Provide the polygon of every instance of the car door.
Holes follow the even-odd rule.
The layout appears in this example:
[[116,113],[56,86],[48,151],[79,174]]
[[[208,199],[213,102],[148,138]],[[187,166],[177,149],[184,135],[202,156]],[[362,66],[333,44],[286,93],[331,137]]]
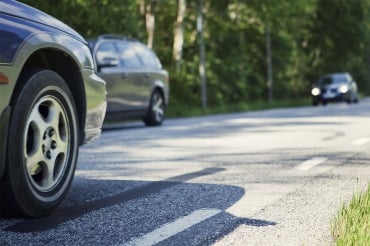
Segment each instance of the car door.
[[135,45],[134,43],[134,48],[142,64],[141,70],[144,76],[143,80],[141,82],[141,87],[143,94],[142,92],[141,98],[142,102],[147,105],[147,108],[149,106],[151,94],[153,90],[156,85],[155,84],[158,79],[158,75],[160,74],[159,62],[157,58],[154,54],[153,51],[148,48],[144,45],[140,43],[136,43]]
[[145,113],[147,96],[150,92],[147,85],[148,83],[148,75],[145,71],[143,64],[134,48],[134,42],[124,42],[118,42],[116,43],[120,58],[121,76],[122,82],[125,86],[120,91],[121,95],[121,99],[125,100],[125,109],[128,110]]
[[121,73],[121,69],[119,66],[119,60],[118,51],[114,43],[110,41],[99,43],[95,53],[96,60],[98,68],[98,75],[106,81],[106,89],[108,94],[107,99],[107,112],[112,112],[119,111],[123,106],[122,100],[120,98],[122,88]]
[[129,45],[124,45],[119,41],[104,41],[98,45],[95,56],[96,56],[97,63],[99,70],[99,75],[105,80],[107,84],[106,86],[108,95],[107,98],[107,113],[115,113],[132,111],[137,110],[143,107],[137,99],[138,88],[134,85],[141,80],[141,75],[139,69],[141,65],[140,61],[133,50]]

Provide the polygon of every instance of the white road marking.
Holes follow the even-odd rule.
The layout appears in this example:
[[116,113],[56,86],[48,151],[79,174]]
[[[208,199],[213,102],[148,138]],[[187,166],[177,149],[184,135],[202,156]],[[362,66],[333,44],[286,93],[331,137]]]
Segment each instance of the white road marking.
[[312,168],[313,167],[318,165],[326,161],[329,158],[324,158],[316,157],[318,158],[313,158],[309,160],[305,161],[301,163],[297,166],[296,165],[296,169],[303,171],[306,171]]
[[369,142],[370,140],[369,138],[361,138],[357,139],[351,142],[352,145],[363,145]]
[[214,209],[201,209],[195,211],[187,216],[181,217],[174,221],[175,222],[168,223],[160,227],[149,233],[137,238],[135,238],[128,242],[123,245],[135,246],[133,245],[147,246],[156,244],[164,240],[201,222],[222,212],[222,210]]

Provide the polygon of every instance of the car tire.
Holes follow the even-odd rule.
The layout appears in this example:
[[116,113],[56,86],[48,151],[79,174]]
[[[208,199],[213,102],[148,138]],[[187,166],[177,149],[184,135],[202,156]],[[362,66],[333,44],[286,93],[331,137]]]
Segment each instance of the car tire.
[[357,93],[354,92],[352,98],[352,102],[356,104],[357,102],[358,104],[358,98]]
[[149,108],[146,116],[143,120],[146,126],[157,126],[162,124],[164,120],[164,114],[165,106],[164,99],[162,94],[159,90],[155,90],[152,95],[150,101]]
[[347,100],[346,99],[347,104],[351,104],[353,101],[354,100],[352,95],[351,94]]
[[24,77],[25,84],[12,104],[12,112],[10,122],[7,149],[7,163],[1,184],[2,214],[13,216],[27,216],[36,217],[49,213],[57,207],[68,191],[74,175],[78,154],[78,124],[75,104],[70,90],[61,76],[51,70],[41,70]]

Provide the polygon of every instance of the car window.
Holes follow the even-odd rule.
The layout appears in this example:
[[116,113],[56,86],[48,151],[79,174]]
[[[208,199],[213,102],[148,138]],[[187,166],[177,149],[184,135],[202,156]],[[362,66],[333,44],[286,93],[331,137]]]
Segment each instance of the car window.
[[335,75],[327,76],[320,78],[319,82],[317,83],[320,85],[326,85],[338,83],[342,83],[350,80],[348,78],[346,75],[342,74],[333,74]]
[[140,58],[142,63],[146,66],[154,68],[156,68],[160,67],[158,58],[154,55],[152,51],[144,46],[143,45],[135,44],[134,47]]
[[120,56],[120,62],[122,66],[127,67],[137,67],[141,66],[141,63],[135,51],[131,45],[123,43],[116,43]]
[[96,59],[98,64],[105,64],[110,62],[113,60],[117,60],[118,58],[116,49],[114,43],[110,42],[104,42],[99,45],[99,46],[96,53]]
[[327,85],[332,83],[332,81],[331,77],[322,77],[324,78],[320,78],[320,80],[318,82],[319,85]]
[[333,83],[342,83],[347,81],[347,77],[343,74],[336,74],[338,75],[333,75],[333,78],[332,76]]

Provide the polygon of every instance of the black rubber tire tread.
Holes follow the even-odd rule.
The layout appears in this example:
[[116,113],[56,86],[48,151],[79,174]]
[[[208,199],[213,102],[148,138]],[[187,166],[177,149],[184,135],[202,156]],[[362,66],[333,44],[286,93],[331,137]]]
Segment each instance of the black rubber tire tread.
[[[73,178],[78,157],[78,122],[76,112],[76,107],[70,90],[63,78],[53,71],[47,70],[40,70],[24,76],[25,84],[13,102],[9,130],[7,149],[7,162],[4,175],[0,183],[1,191],[1,216],[16,217],[24,216],[37,217],[47,214],[54,210],[60,203],[68,191]],[[49,95],[56,97],[62,106],[68,120],[68,128],[70,132],[70,141],[68,147],[68,154],[66,162],[66,168],[57,184],[49,190],[45,192],[41,192],[31,184],[25,166],[23,158],[23,137],[29,115],[36,102],[41,98]]]
[[[147,115],[146,116],[143,120],[146,126],[158,126],[162,124],[164,120],[165,117],[164,112],[165,109],[164,104],[164,99],[162,94],[157,88],[152,94],[151,96],[150,103]],[[155,99],[156,97],[160,97],[162,101],[162,105],[163,115],[160,120],[157,119],[156,114],[154,110]]]

